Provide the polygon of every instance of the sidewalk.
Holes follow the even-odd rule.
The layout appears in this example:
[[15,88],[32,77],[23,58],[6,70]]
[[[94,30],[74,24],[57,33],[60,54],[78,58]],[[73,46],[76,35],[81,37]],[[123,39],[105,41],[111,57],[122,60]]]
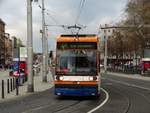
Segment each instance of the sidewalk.
[[0,70],[0,80],[11,78],[9,75],[9,71],[11,70]]
[[[34,92],[35,94],[37,92],[41,92],[45,90],[50,89],[52,86],[53,88],[53,79],[51,74],[49,71],[49,74],[47,76],[47,82],[45,83],[42,82],[42,76],[41,75],[43,74],[39,73],[39,75],[35,76],[34,77]],[[5,98],[4,99],[0,98],[0,103],[6,101],[13,99],[16,99],[24,96],[28,96],[29,95],[34,93],[32,93],[27,93],[27,84],[28,86],[27,82],[22,85],[24,86],[19,86],[19,94],[17,97],[16,93],[16,89],[12,92],[8,93],[10,94],[5,94]]]
[[[111,72],[107,72],[107,74],[115,76],[124,77],[134,79],[138,79],[148,81],[150,81],[150,77],[143,76],[139,74],[127,74],[121,73]],[[103,70],[101,73],[104,74],[104,72]],[[105,76],[106,75],[104,75],[104,76]]]

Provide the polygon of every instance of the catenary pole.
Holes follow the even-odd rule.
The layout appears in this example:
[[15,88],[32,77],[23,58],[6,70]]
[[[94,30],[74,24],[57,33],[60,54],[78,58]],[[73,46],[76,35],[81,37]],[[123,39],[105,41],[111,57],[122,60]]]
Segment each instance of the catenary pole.
[[46,51],[45,56],[46,54],[46,76],[48,73],[48,41],[47,37],[48,39],[47,28],[45,25],[45,41],[46,39],[45,44],[46,48],[45,46],[46,50],[44,51]]
[[28,78],[28,84],[27,91],[30,92],[34,92],[34,87],[33,80],[34,82],[33,73],[33,68],[32,70],[33,64],[32,66],[33,62],[33,43],[32,39],[33,41],[32,32],[32,0],[27,0],[27,52],[28,56],[27,61]]
[[46,49],[46,44],[47,46],[46,42],[45,29],[45,13],[44,15],[45,9],[44,0],[42,0],[42,48],[43,56],[42,69],[42,80],[43,82],[47,82],[47,76],[46,69],[47,71],[46,62],[47,64],[46,59],[46,52],[47,54]]

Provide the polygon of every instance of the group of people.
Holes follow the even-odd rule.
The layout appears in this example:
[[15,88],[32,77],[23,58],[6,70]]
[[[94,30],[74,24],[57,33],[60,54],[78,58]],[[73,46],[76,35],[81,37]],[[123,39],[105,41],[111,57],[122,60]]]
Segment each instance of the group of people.
[[12,65],[10,64],[0,64],[0,70],[4,70],[11,69]]

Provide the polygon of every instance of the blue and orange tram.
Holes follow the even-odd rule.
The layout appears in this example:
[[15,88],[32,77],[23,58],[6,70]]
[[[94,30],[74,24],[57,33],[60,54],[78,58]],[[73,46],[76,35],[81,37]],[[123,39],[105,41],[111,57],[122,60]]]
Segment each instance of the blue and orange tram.
[[55,83],[54,81],[55,87],[55,94],[61,96],[98,96],[100,93],[100,86],[101,82],[100,71],[100,63],[99,38],[95,35],[91,34],[87,35],[83,34],[80,34],[76,35],[60,35],[57,39],[56,56]]

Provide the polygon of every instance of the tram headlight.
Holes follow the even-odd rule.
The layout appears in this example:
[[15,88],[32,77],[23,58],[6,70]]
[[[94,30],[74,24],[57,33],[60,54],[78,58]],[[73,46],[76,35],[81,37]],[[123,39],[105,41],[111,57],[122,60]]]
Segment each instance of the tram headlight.
[[62,75],[61,77],[60,75],[59,80],[63,80],[64,79]]
[[89,77],[89,80],[92,81],[93,81],[93,77]]

